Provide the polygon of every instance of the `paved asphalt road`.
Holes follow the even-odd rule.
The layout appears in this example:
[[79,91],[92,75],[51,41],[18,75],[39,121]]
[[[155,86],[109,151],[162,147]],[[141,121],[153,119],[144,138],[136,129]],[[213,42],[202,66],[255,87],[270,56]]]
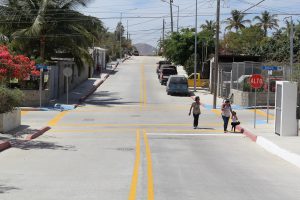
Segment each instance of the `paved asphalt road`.
[[145,200],[250,200],[298,200],[300,195],[300,170],[294,166],[270,154],[240,134],[223,134],[221,118],[210,110],[203,109],[200,118],[200,129],[192,130],[192,117],[187,115],[189,107],[192,102],[191,97],[170,96],[166,95],[165,86],[160,86],[155,73],[157,58],[153,57],[134,57],[118,67],[116,72],[87,100],[83,106],[73,111],[65,112],[48,112],[46,117],[45,112],[29,112],[24,117],[24,121],[45,119],[52,129],[40,137],[19,148],[13,148],[0,153],[0,200],[7,200]]

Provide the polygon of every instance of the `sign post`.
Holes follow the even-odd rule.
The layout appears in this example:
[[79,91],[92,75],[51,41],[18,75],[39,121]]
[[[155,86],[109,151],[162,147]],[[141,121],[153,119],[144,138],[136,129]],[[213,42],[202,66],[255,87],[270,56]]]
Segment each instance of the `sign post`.
[[263,77],[259,74],[253,74],[250,78],[250,83],[251,87],[255,89],[255,104],[254,119],[254,128],[256,128],[256,109],[257,103],[256,101],[257,89],[261,88],[263,85]]
[[270,85],[270,75],[272,75],[272,72],[275,71],[282,71],[282,67],[280,66],[262,66],[261,68],[262,70],[266,70],[268,71],[268,75],[267,80],[268,78],[268,84],[267,99],[267,124],[269,121],[269,104],[271,103],[269,103],[270,87],[269,89]]
[[73,72],[72,68],[68,67],[64,69],[63,72],[64,76],[66,76],[66,80],[67,94],[67,105],[69,102],[69,82],[68,78],[73,74]]
[[43,72],[43,68],[40,68],[40,74],[39,89],[39,95],[40,105],[40,109],[42,106],[42,80]]

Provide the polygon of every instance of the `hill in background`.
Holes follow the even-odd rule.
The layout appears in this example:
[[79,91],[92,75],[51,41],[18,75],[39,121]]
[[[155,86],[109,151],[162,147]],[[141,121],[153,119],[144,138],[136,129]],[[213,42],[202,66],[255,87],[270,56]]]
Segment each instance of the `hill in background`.
[[156,50],[157,52],[156,48],[153,47],[153,46],[143,43],[137,43],[139,44],[134,44],[134,45],[139,52],[140,55],[145,56],[149,56],[156,55]]

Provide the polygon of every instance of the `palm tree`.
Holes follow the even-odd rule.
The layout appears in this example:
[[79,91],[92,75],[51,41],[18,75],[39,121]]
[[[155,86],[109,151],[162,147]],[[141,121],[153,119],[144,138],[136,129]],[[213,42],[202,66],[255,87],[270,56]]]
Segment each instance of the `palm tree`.
[[209,20],[205,20],[205,24],[203,24],[200,26],[203,30],[212,31],[210,32],[215,33],[216,31],[216,22],[215,22],[212,20],[207,21]]
[[278,25],[278,19],[276,19],[276,16],[278,15],[269,15],[271,14],[267,11],[263,11],[265,12],[262,12],[261,16],[255,16],[253,20],[258,20],[258,24],[257,22],[256,25],[264,30],[264,35],[266,38],[268,29],[277,29]]
[[73,56],[79,68],[83,66],[83,61],[85,60],[91,62],[92,59],[88,51],[88,47],[91,47],[93,43],[97,43],[102,34],[105,30],[101,21],[94,17],[86,16],[75,10],[79,6],[85,6],[90,0],[14,0],[2,0],[2,4],[0,7],[0,16],[2,23],[0,23],[0,32],[10,37],[14,44],[26,52],[33,54],[33,51],[38,51],[42,61],[45,58],[50,58],[54,53],[59,52],[68,53]]
[[232,16],[231,17],[226,19],[225,22],[226,24],[227,22],[228,26],[226,26],[225,30],[231,30],[233,27],[236,31],[236,32],[240,29],[246,28],[245,27],[244,23],[249,23],[252,21],[248,20],[244,20],[245,15],[240,12],[241,11],[236,10],[232,10],[231,13]]

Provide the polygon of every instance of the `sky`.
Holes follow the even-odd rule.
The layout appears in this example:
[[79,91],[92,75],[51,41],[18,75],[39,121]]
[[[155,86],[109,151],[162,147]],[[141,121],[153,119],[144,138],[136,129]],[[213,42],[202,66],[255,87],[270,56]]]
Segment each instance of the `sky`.
[[[170,4],[169,5],[170,0],[93,0],[84,8],[79,8],[79,11],[87,15],[90,15],[98,18],[103,21],[104,25],[110,32],[114,32],[118,22],[121,20],[126,32],[128,31],[133,42],[133,44],[140,43],[146,43],[156,47],[162,35],[163,19],[165,19],[165,27],[166,34],[171,31]],[[265,0],[260,4],[250,9],[249,8],[263,0],[221,0],[220,20],[223,21],[229,17],[230,17],[230,12],[235,9],[249,13],[246,16],[247,19],[252,19],[261,13],[266,10],[272,14],[277,14],[278,16],[280,26],[284,26],[284,18],[293,15],[292,17],[294,21],[300,20],[300,0]],[[177,20],[178,6],[179,8],[179,19],[178,28],[190,28],[195,27],[195,22],[196,0],[173,0],[173,11],[174,31],[177,31]],[[198,0],[198,18],[198,28],[207,20],[216,20],[216,10],[217,0]],[[221,23],[221,31],[224,32],[225,23]]]

